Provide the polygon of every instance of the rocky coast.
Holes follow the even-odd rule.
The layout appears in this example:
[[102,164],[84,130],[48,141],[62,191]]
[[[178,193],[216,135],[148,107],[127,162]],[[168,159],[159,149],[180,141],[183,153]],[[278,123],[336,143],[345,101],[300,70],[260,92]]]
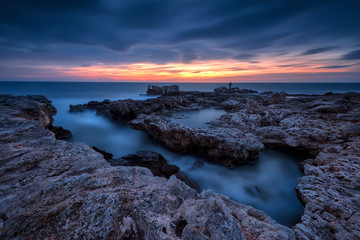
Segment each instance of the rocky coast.
[[113,166],[105,160],[102,154],[83,143],[72,143],[54,138],[56,134],[50,131],[56,110],[46,98],[39,96],[16,97],[8,95],[0,95],[0,102],[0,150],[0,239],[7,239],[253,239],[257,238],[268,239],[295,239],[295,233],[288,228],[277,223],[264,213],[249,206],[237,203],[222,195],[207,191],[199,193],[174,176],[168,178],[155,176],[148,168],[133,166]]
[[[241,164],[254,164],[257,160],[257,154],[266,146],[301,153],[308,158],[300,164],[306,176],[299,178],[296,188],[299,198],[306,207],[300,222],[290,229],[277,223],[263,212],[249,206],[232,201],[227,197],[208,190],[199,193],[178,175],[179,171],[175,166],[166,164],[161,156],[142,152],[115,160],[110,156],[81,143],[70,143],[60,139],[63,134],[53,133],[53,116],[57,111],[46,98],[39,96],[16,97],[8,95],[0,95],[0,160],[0,239],[7,239],[171,239],[360,239],[360,94],[356,93],[316,95],[291,95],[284,93],[256,93],[234,89],[218,89],[213,92],[183,92],[142,101],[128,100],[94,102],[69,107],[72,112],[92,109],[115,121],[127,121],[131,127],[145,131],[159,142],[179,152],[202,154],[212,161],[231,168]],[[205,108],[220,108],[228,110],[226,114],[210,123],[207,129],[193,128],[170,122],[170,117],[179,111],[204,109]]]
[[[180,92],[175,96],[163,96],[142,101],[128,100],[93,102],[82,105],[71,106],[70,111],[83,111],[87,109],[96,110],[98,114],[104,115],[115,121],[127,121],[132,128],[143,130],[164,145],[177,151],[187,153],[197,153],[205,156],[210,160],[231,168],[241,164],[254,164],[257,160],[257,153],[267,147],[277,148],[303,155],[306,159],[299,164],[306,175],[298,179],[296,189],[298,197],[305,206],[305,210],[300,222],[291,228],[297,239],[360,239],[360,190],[360,94],[351,92],[342,94],[329,93],[322,95],[299,95],[273,92],[256,93],[245,90],[221,88],[211,92]],[[226,109],[227,113],[220,118],[209,123],[209,129],[193,128],[171,122],[170,117],[180,111],[205,109],[206,108],[219,108]]]

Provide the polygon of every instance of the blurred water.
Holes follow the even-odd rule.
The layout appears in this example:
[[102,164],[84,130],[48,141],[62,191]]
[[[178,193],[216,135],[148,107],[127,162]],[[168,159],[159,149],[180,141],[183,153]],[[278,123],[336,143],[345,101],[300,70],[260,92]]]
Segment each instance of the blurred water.
[[[269,149],[261,153],[259,163],[251,166],[240,166],[232,170],[219,165],[209,163],[197,156],[180,154],[160,145],[145,132],[131,129],[125,124],[116,124],[101,116],[97,116],[94,111],[86,111],[82,113],[70,113],[66,111],[69,100],[62,99],[53,101],[59,112],[54,123],[69,129],[73,134],[72,142],[85,142],[91,146],[95,146],[105,151],[113,153],[115,158],[119,158],[124,155],[134,153],[141,150],[155,151],[160,153],[172,164],[179,166],[181,170],[200,185],[202,189],[211,189],[216,192],[224,194],[241,203],[248,204],[264,211],[281,224],[291,226],[298,222],[303,212],[303,207],[296,196],[295,188],[297,180],[302,174],[298,167],[299,159],[295,156]],[[224,113],[215,109],[211,109],[201,112],[187,112],[189,119],[177,119],[183,124],[191,123],[192,118],[196,118],[196,125],[203,125],[210,120],[209,112],[212,118],[219,116]]]
[[[206,162],[205,159],[192,155],[178,154],[160,145],[144,132],[131,129],[125,124],[116,124],[101,116],[96,116],[94,111],[88,111],[81,113],[68,113],[69,104],[85,103],[91,100],[116,99],[147,99],[139,94],[146,92],[147,84],[101,84],[93,83],[88,85],[83,83],[52,83],[20,84],[0,83],[0,92],[18,95],[33,94],[43,94],[53,101],[53,105],[57,108],[58,114],[54,117],[55,121],[54,125],[62,126],[73,133],[73,142],[85,142],[91,146],[95,146],[108,152],[113,153],[115,158],[142,150],[156,151],[160,153],[172,164],[176,164],[191,178],[198,182],[202,189],[211,189],[216,192],[226,195],[239,202],[251,205],[266,212],[278,222],[287,226],[291,226],[298,222],[303,212],[303,207],[297,198],[295,189],[297,178],[303,176],[297,165],[299,160],[296,156],[269,149],[261,153],[259,163],[251,166],[241,166],[235,169],[231,170],[224,167]],[[217,109],[206,109],[199,111],[178,113],[185,115],[185,119],[171,119],[186,125],[194,127],[207,127],[206,123],[222,115],[225,111]],[[210,90],[211,85],[191,85],[197,90]]]

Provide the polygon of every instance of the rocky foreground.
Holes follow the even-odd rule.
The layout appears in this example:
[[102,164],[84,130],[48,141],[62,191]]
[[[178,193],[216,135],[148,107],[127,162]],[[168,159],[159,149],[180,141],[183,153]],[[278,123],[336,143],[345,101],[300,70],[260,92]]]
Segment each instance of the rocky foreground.
[[[83,111],[87,109],[95,109],[98,113],[106,116],[115,121],[129,121],[129,125],[134,128],[144,130],[161,143],[177,151],[202,154],[210,160],[231,168],[241,164],[255,163],[257,159],[257,153],[266,146],[284,149],[304,155],[308,158],[300,164],[306,176],[299,179],[296,189],[299,199],[305,204],[305,211],[300,223],[293,227],[292,231],[298,239],[360,239],[360,98],[360,94],[356,93],[315,95],[291,95],[284,93],[275,93],[271,92],[256,94],[248,90],[220,88],[211,93],[191,92],[180,92],[175,96],[164,96],[143,101],[128,100],[93,102],[83,105],[70,106],[70,112]],[[211,122],[209,129],[192,128],[173,123],[168,118],[178,111],[203,109],[212,107],[225,109],[229,111],[219,119]],[[251,239],[260,236],[244,236]]]
[[[38,96],[15,97],[8,95],[0,95],[0,239],[295,239],[295,232],[277,223],[264,213],[249,206],[237,203],[222,195],[207,191],[198,193],[173,175],[168,178],[155,176],[148,168],[129,166],[111,166],[100,153],[83,143],[71,143],[56,139],[52,129],[53,115],[57,112],[46,98]],[[348,234],[354,234],[353,230]]]

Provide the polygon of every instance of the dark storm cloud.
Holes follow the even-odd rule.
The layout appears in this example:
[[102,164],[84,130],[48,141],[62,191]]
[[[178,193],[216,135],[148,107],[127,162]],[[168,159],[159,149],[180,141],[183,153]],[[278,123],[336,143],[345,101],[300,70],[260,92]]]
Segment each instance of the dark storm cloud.
[[306,50],[308,51],[303,52],[303,55],[308,55],[317,54],[329,51],[335,48],[333,47],[320,47],[322,48],[317,48]]
[[323,53],[334,48],[347,48],[343,51],[355,51],[344,55],[342,59],[346,60],[359,59],[359,51],[349,47],[360,41],[360,32],[357,28],[360,24],[360,2],[353,0],[320,0],[316,1],[304,0],[273,0],[242,1],[236,0],[209,0],[205,2],[200,0],[171,1],[167,0],[76,0],[32,0],[14,0],[2,2],[0,11],[0,59],[32,59],[48,61],[78,61],[82,64],[92,64],[98,62],[139,62],[144,61],[160,63],[173,62],[190,62],[196,60],[230,58],[245,60],[244,56],[254,56],[264,52],[275,54],[297,50],[306,55]]
[[360,59],[360,50],[356,50],[351,52],[350,52],[342,56],[341,60],[353,60]]

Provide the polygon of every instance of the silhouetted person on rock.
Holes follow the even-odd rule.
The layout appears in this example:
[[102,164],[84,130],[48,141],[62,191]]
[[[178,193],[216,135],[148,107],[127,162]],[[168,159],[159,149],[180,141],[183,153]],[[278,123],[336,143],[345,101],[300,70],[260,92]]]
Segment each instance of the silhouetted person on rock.
[[230,81],[229,85],[229,89],[231,89],[232,83]]

